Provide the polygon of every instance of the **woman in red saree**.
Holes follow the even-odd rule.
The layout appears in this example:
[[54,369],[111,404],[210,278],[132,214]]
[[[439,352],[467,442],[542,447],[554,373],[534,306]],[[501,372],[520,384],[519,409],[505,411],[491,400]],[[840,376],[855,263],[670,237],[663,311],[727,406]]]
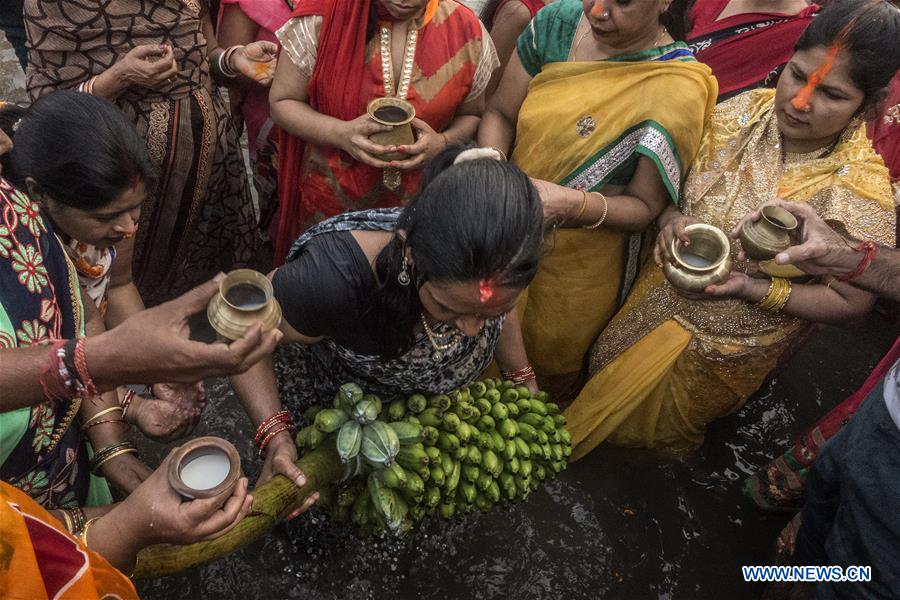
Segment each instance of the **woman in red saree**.
[[[282,260],[290,244],[302,230],[323,219],[345,211],[399,205],[418,188],[421,169],[427,161],[449,143],[473,137],[484,106],[484,90],[498,62],[489,35],[472,11],[454,0],[363,0],[353,3],[340,0],[311,0],[300,3],[291,20],[277,32],[283,52],[269,96],[273,120],[283,131],[279,152],[279,220],[275,246],[276,263]],[[366,106],[371,99],[384,96],[403,97],[415,107],[416,117],[412,123],[417,138],[414,144],[396,148],[408,158],[387,163],[375,156],[388,149],[369,141],[370,134],[387,129],[367,117]]]

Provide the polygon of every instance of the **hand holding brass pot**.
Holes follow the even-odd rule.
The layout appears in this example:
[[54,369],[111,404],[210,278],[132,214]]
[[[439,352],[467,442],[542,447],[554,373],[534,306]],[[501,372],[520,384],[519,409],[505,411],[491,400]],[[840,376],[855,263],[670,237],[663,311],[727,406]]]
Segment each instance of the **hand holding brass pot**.
[[207,308],[207,315],[210,323],[219,335],[230,340],[240,339],[248,329],[258,322],[262,323],[264,332],[276,328],[280,324],[282,315],[280,305],[274,297],[272,285],[268,278],[255,270],[247,269],[239,269],[230,272],[220,281],[219,292],[210,301]]
[[702,293],[707,286],[720,283],[727,279],[731,270],[730,243],[723,231],[711,224],[695,223],[686,227],[685,231],[690,240],[690,246],[685,246],[676,236],[672,239],[671,254],[675,262],[667,261],[663,263],[663,271],[670,283],[680,291],[691,293]]
[[[391,130],[374,133],[368,137],[374,143],[385,146],[393,146],[410,145],[415,143],[415,137],[411,123],[416,115],[414,106],[409,102],[400,98],[390,97],[379,97],[369,102],[367,106],[367,112],[370,118],[380,124],[391,126]],[[377,156],[382,160],[389,161],[406,159],[407,155],[397,152],[388,152]]]
[[748,258],[759,261],[773,259],[776,255],[789,247],[790,243],[790,233],[799,226],[796,217],[786,210],[777,206],[765,206],[761,211],[761,217],[756,221],[748,220],[743,223],[740,233],[740,240],[743,249]]

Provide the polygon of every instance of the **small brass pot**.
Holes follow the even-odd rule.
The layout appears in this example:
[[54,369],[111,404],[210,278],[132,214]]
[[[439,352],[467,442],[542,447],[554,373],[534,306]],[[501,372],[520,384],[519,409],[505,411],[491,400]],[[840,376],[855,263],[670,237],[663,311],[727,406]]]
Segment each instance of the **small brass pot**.
[[759,261],[772,259],[779,253],[788,248],[790,244],[790,232],[798,227],[797,219],[789,212],[781,207],[773,206],[767,206],[762,209],[762,215],[760,219],[754,222],[748,221],[742,226],[740,237],[741,245],[747,257]]
[[686,248],[677,237],[673,238],[670,249],[676,264],[666,260],[663,266],[664,274],[673,286],[684,292],[695,293],[702,293],[707,286],[720,283],[726,280],[731,270],[730,242],[722,230],[709,224],[691,224],[684,229],[692,242]]
[[172,489],[187,499],[201,499],[213,497],[233,489],[241,474],[241,462],[238,452],[230,442],[218,437],[208,436],[191,440],[174,450],[167,472],[169,483]]
[[[380,124],[392,126],[392,130],[374,133],[369,138],[372,142],[384,146],[390,146],[411,145],[416,141],[411,122],[416,115],[414,106],[408,101],[393,97],[379,97],[369,102],[367,106],[367,112],[371,119]],[[407,154],[396,152],[388,152],[377,156],[386,161],[407,159]]]
[[280,324],[282,315],[280,305],[274,297],[272,284],[262,273],[249,269],[238,269],[227,274],[220,283],[219,292],[210,301],[207,308],[207,315],[210,323],[219,335],[228,340],[239,340],[248,329],[258,322],[262,323],[264,332],[276,328]]

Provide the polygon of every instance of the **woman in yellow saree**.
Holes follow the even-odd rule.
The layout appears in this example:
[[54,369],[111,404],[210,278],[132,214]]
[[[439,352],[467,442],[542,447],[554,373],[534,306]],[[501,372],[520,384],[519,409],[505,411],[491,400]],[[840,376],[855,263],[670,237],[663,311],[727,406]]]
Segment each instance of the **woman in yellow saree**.
[[670,0],[634,0],[624,4],[607,0],[561,0],[541,10],[522,35],[497,92],[492,99],[479,130],[479,145],[498,148],[534,179],[544,202],[545,218],[561,226],[554,235],[553,245],[519,306],[526,349],[540,383],[558,401],[573,397],[586,377],[585,359],[590,346],[628,294],[638,270],[641,235],[666,206],[678,200],[683,173],[698,149],[704,121],[714,106],[718,88],[708,68],[695,61],[687,46],[672,39],[678,34],[668,11]]
[[[832,278],[804,283],[769,277],[752,278],[736,270],[725,283],[707,288],[703,299],[681,297],[665,279],[658,264],[669,259],[667,247],[673,236],[685,239],[683,227],[695,221],[713,224],[728,232],[746,215],[774,196],[811,204],[824,219],[855,239],[893,246],[895,222],[888,171],[867,140],[861,115],[876,102],[900,63],[900,50],[886,45],[900,33],[900,13],[883,1],[863,10],[824,79],[814,84],[838,32],[859,12],[858,5],[838,3],[818,17],[806,32],[775,90],[753,90],[720,104],[714,112],[684,189],[682,211],[667,209],[659,218],[661,230],[656,249],[656,264],[648,260],[626,304],[594,344],[590,358],[591,379],[567,411],[576,460],[605,440],[623,446],[654,447],[680,455],[701,445],[707,423],[739,409],[770,374],[782,354],[812,322],[843,322],[867,313],[874,301],[871,295]],[[732,254],[737,258],[739,244],[732,244]]]

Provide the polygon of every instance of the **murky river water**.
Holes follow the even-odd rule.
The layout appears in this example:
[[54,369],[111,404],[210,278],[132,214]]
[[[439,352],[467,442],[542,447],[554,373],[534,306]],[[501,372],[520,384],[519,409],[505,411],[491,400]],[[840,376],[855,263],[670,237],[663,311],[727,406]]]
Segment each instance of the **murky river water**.
[[[577,600],[581,599],[740,600],[760,597],[761,587],[740,580],[741,564],[766,564],[773,540],[790,516],[758,512],[741,494],[742,479],[787,447],[790,439],[857,388],[900,331],[897,312],[873,314],[864,324],[823,330],[805,345],[775,378],[738,413],[713,424],[699,453],[683,463],[665,460],[649,452],[602,446],[513,508],[473,515],[449,524],[435,521],[424,523],[403,540],[360,540],[345,530],[333,527],[315,510],[218,563],[159,580],[138,582],[141,597],[152,600],[242,598],[356,599],[360,598]],[[254,477],[259,466],[251,446],[252,429],[225,381],[209,385],[210,404],[196,435],[217,434],[236,442],[248,473]],[[0,98],[20,100],[23,80],[0,37]],[[152,465],[166,453],[165,447],[149,446],[143,454]]]

